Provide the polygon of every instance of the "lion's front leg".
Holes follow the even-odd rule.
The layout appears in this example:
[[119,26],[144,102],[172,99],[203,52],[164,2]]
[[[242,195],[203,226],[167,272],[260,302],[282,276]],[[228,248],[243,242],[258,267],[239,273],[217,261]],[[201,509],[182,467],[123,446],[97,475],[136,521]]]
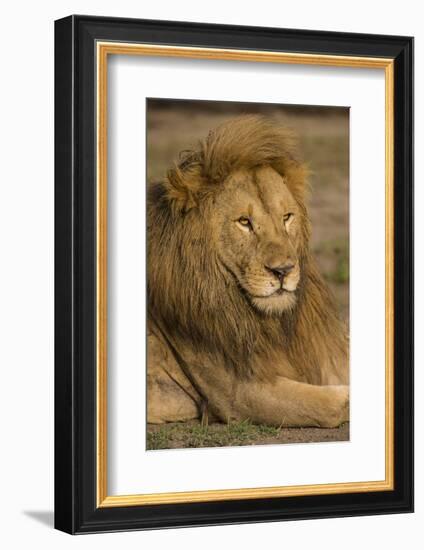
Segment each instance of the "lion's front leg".
[[239,382],[235,388],[235,395],[230,405],[231,411],[222,411],[224,415],[229,413],[232,417],[240,420],[247,419],[255,423],[286,427],[318,427],[333,428],[349,420],[349,387],[344,385],[334,386],[318,386],[295,381],[282,377],[278,377],[275,383]]
[[181,422],[199,418],[202,401],[195,389],[181,370],[172,353],[165,343],[150,328],[148,334],[148,355],[147,378],[147,423]]

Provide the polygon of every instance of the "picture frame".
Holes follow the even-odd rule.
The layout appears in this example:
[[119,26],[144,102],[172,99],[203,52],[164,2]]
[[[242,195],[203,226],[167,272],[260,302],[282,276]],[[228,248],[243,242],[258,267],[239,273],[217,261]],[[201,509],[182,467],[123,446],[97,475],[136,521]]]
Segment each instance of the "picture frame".
[[[411,512],[413,507],[413,39],[408,37],[140,20],[74,15],[55,22],[55,528],[73,534],[158,528]],[[109,495],[107,481],[108,419],[107,400],[107,207],[107,180],[108,58],[116,55],[131,56],[208,60],[305,66],[379,69],[384,72],[385,100],[385,419],[385,476],[383,480],[227,489],[140,494]],[[171,84],[167,94],[173,96]]]

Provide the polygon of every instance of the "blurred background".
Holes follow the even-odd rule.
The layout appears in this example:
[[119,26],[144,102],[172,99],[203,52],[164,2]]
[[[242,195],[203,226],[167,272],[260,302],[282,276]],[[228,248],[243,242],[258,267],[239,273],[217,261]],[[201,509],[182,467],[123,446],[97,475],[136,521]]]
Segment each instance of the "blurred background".
[[173,161],[178,160],[180,151],[196,148],[198,140],[204,138],[212,128],[235,116],[256,113],[266,115],[276,122],[292,129],[299,137],[302,156],[311,170],[309,211],[312,223],[312,233],[311,248],[323,274],[337,300],[341,317],[348,322],[349,308],[349,109],[341,107],[304,106],[188,100],[147,99],[147,181],[162,179]]

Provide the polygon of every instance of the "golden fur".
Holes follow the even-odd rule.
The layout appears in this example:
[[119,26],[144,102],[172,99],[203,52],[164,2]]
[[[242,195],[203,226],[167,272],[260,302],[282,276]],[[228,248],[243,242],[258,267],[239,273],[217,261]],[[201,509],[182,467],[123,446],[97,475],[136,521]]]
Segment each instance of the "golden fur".
[[[307,169],[300,159],[295,139],[284,129],[261,117],[245,116],[230,121],[211,132],[195,151],[185,153],[181,161],[169,170],[164,181],[150,186],[148,197],[148,302],[149,328],[148,373],[148,415],[151,422],[193,418],[207,409],[223,421],[234,418],[277,425],[334,426],[348,419],[348,342],[345,328],[339,320],[333,298],[317,270],[309,249],[310,224],[306,206],[307,192]],[[168,407],[170,388],[179,393]],[[286,266],[289,271],[280,277],[277,267]]]

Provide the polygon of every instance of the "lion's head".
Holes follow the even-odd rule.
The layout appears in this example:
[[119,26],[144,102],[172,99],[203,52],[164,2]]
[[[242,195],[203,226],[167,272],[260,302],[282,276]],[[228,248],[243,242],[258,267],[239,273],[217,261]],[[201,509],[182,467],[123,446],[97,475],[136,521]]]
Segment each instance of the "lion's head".
[[[316,361],[310,347],[319,346],[338,323],[336,309],[326,287],[315,268],[309,250],[310,225],[306,207],[307,169],[299,157],[295,140],[287,131],[258,116],[243,116],[227,122],[211,132],[195,151],[186,152],[180,162],[169,170],[164,180],[150,187],[148,205],[148,279],[149,313],[168,335],[202,352],[224,355],[228,363],[245,372],[251,368],[252,357],[271,354],[277,343],[293,350],[302,369],[309,360],[312,370]],[[308,324],[323,332],[309,346],[309,357],[303,357],[302,333]]]
[[238,287],[242,290],[252,306],[265,313],[276,314],[294,306],[296,302],[296,292],[301,276],[302,260],[305,254],[309,232],[309,226],[304,203],[306,170],[295,154],[295,143],[293,137],[285,130],[275,126],[262,117],[246,116],[232,120],[212,131],[196,152],[189,152],[181,163],[169,171],[166,182],[167,194],[175,209],[182,215],[199,215],[209,235],[208,244],[222,266],[232,274]]

